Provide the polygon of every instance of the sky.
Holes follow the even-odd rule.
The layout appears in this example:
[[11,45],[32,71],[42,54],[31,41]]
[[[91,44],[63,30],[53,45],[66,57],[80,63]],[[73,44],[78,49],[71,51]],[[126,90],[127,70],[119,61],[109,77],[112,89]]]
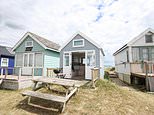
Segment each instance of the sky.
[[78,31],[80,31],[98,43],[103,48],[105,55],[105,65],[114,65],[114,60],[113,53],[143,31],[148,28],[154,28],[154,0],[0,0],[0,45],[3,45],[12,47],[21,39],[24,34],[28,31],[32,32],[57,43],[61,45],[65,43],[72,35]]

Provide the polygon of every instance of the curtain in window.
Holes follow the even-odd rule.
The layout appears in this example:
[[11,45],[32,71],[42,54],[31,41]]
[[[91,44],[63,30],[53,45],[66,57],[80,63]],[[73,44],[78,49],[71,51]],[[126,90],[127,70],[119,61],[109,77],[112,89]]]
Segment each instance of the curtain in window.
[[43,58],[42,53],[35,53],[35,62],[34,60],[35,64],[34,62],[35,66],[36,67],[42,67],[43,65]]
[[22,66],[23,60],[23,54],[16,54],[15,59],[16,57],[16,66]]
[[136,62],[140,60],[139,57],[139,48],[132,48],[132,52],[133,62]]

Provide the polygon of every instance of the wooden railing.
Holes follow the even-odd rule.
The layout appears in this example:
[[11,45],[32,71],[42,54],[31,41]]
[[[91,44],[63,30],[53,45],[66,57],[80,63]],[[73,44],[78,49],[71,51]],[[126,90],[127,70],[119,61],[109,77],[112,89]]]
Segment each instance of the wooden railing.
[[56,75],[54,72],[54,70],[57,68],[47,68],[47,77],[55,77]]
[[154,62],[146,61],[140,61],[142,62],[137,62],[131,63],[131,72],[134,73],[146,73],[146,71],[149,73],[154,73]]
[[[0,67],[1,75],[1,79],[2,77],[2,76],[6,79],[8,75],[8,71],[11,70],[13,71],[11,75],[13,75],[17,80],[21,79],[19,78],[24,75],[22,71],[23,71],[24,68],[22,67]],[[39,73],[39,69],[42,69],[41,72],[42,73],[41,76],[43,76],[43,69],[42,67],[35,67],[31,68],[28,69],[31,69],[31,77],[35,76],[34,75],[34,74],[38,75]],[[35,74],[34,72],[35,70]]]

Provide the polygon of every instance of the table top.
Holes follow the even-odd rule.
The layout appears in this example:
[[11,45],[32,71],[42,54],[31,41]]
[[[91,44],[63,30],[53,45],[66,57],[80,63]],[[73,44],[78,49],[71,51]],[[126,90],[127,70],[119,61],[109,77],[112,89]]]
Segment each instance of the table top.
[[71,87],[75,86],[75,81],[73,80],[67,79],[53,78],[46,77],[43,77],[39,78],[33,79],[34,82],[39,82],[52,84],[64,86],[68,86]]

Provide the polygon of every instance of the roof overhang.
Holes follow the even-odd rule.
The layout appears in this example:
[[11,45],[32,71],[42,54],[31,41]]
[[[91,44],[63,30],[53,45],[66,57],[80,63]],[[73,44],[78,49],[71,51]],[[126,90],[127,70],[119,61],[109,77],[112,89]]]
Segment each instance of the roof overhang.
[[32,35],[31,34],[30,32],[27,32],[15,45],[12,50],[12,51],[16,51],[14,50],[25,40],[27,36],[29,36],[39,44],[45,49],[46,49],[54,51],[59,52],[59,50],[57,50],[50,48],[47,47],[42,43],[38,40]]

